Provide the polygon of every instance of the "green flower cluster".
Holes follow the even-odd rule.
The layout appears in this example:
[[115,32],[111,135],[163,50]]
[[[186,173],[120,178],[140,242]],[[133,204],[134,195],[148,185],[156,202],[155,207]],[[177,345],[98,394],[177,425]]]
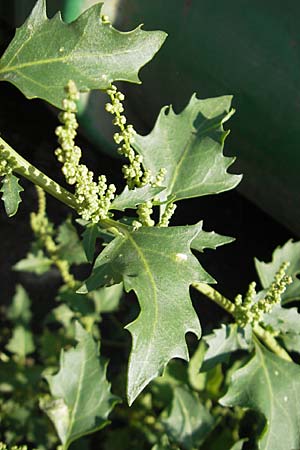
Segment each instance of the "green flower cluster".
[[0,147],[0,176],[5,176],[11,174],[13,170],[17,166],[16,161],[15,161],[10,157],[9,153],[2,144]]
[[173,203],[169,203],[166,207],[164,212],[158,225],[160,227],[168,227],[170,220],[174,213],[177,206],[177,205]]
[[104,174],[98,177],[98,182],[94,182],[94,174],[84,165],[79,163],[82,155],[81,149],[75,145],[75,138],[77,133],[78,123],[76,117],[77,107],[76,102],[80,96],[74,82],[69,81],[66,90],[67,96],[63,103],[64,112],[60,113],[59,118],[62,125],[56,128],[56,133],[60,147],[54,151],[58,159],[63,165],[62,171],[65,176],[67,183],[75,186],[75,197],[78,208],[78,212],[85,220],[89,220],[95,223],[109,216],[109,210],[111,203],[115,196],[116,189],[113,184],[107,185],[107,180]]
[[46,199],[45,192],[40,187],[36,186],[36,190],[38,195],[38,213],[31,213],[30,220],[31,227],[36,237],[46,251],[53,264],[57,267],[65,284],[71,289],[75,289],[78,285],[78,284],[74,277],[70,272],[70,267],[69,262],[58,257],[58,247],[54,239],[55,232],[53,224],[49,220],[46,214]]
[[[126,125],[127,120],[124,114],[124,107],[122,102],[125,98],[124,94],[118,91],[115,85],[111,85],[107,92],[110,98],[111,102],[106,104],[106,111],[114,116],[113,124],[119,127],[119,132],[114,133],[114,141],[119,145],[118,149],[118,153],[128,159],[128,164],[123,165],[122,171],[129,189],[139,188],[148,184],[154,187],[162,186],[166,173],[166,168],[161,168],[155,177],[152,176],[151,171],[142,167],[143,160],[142,156],[136,153],[132,146],[134,139],[135,132],[132,125]],[[143,226],[154,226],[155,222],[151,217],[153,213],[153,201],[148,201],[138,206],[137,211],[138,219],[135,223],[136,228]],[[158,226],[167,227],[176,207],[172,202],[167,207]]]
[[0,442],[0,450],[26,450],[29,448],[25,445],[19,446],[15,446],[15,445],[9,448],[8,448],[6,444],[2,442]]
[[136,187],[142,187],[151,181],[151,175],[150,171],[144,170],[143,171],[142,164],[143,159],[141,155],[138,155],[132,147],[132,143],[134,139],[135,131],[132,125],[126,125],[127,119],[122,113],[124,112],[124,108],[122,102],[125,98],[124,94],[117,90],[116,86],[113,85],[106,91],[110,98],[111,102],[106,104],[106,111],[115,116],[114,117],[113,124],[119,128],[120,132],[116,132],[114,135],[114,141],[121,147],[118,147],[118,153],[128,159],[129,164],[123,165],[122,171],[129,189],[133,189]]
[[264,314],[269,313],[275,305],[280,303],[282,294],[285,292],[287,286],[292,283],[292,278],[286,275],[286,271],[288,267],[289,263],[283,263],[276,274],[273,281],[263,298],[257,300],[256,283],[252,282],[249,286],[247,293],[244,299],[239,294],[235,299],[234,317],[239,326],[244,327],[248,324],[254,326],[262,322]]

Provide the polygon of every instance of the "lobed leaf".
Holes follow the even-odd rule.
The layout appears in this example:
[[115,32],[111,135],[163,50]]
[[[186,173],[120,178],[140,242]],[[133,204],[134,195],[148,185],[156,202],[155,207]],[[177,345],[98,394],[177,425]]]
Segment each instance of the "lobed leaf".
[[256,410],[263,414],[266,420],[266,426],[259,440],[259,449],[266,450],[296,449],[300,447],[300,403],[299,399],[300,385],[300,366],[284,360],[265,349],[258,341],[255,345],[255,355],[244,367],[238,370],[233,374],[229,388],[225,396],[221,398],[220,403],[225,406],[239,406]]
[[211,369],[216,365],[220,363],[227,363],[232,352],[239,350],[249,350],[249,341],[251,341],[251,328],[244,329],[240,328],[235,324],[226,325],[222,324],[221,328],[213,330],[212,334],[203,337],[208,347],[205,353],[201,369],[201,371],[207,371]]
[[264,289],[268,288],[273,281],[276,273],[284,262],[289,262],[289,266],[286,273],[292,277],[293,283],[288,286],[282,297],[282,303],[284,304],[300,299],[300,281],[297,276],[300,272],[300,242],[294,242],[290,240],[281,247],[277,247],[273,253],[271,262],[267,263],[255,259],[255,266],[261,283]]
[[13,267],[14,270],[19,271],[31,272],[36,274],[41,275],[47,272],[50,268],[52,264],[52,261],[44,255],[45,254],[41,250],[36,253],[28,253],[26,257],[16,263]]
[[141,310],[137,319],[126,327],[132,335],[132,350],[129,361],[127,394],[130,405],[148,383],[162,372],[169,360],[176,357],[188,360],[188,351],[185,339],[186,332],[194,332],[199,339],[201,330],[198,318],[191,304],[189,292],[189,286],[197,280],[210,283],[215,281],[202,268],[197,260],[191,252],[190,247],[192,241],[201,229],[201,223],[193,226],[171,227],[167,228],[149,227],[126,233],[125,237],[119,236],[108,244],[96,260],[92,273],[81,289],[82,293],[96,289],[100,286],[118,283],[123,280],[125,291],[134,290],[138,298]]
[[11,338],[5,348],[12,353],[19,356],[19,357],[24,358],[35,351],[35,347],[32,333],[27,327],[22,324],[19,324],[14,328],[13,333]]
[[163,202],[169,197],[175,197],[175,201],[183,199],[222,192],[233,188],[241,181],[241,176],[227,173],[227,169],[233,163],[234,158],[224,157],[222,152],[224,141],[228,133],[224,131],[223,124],[232,114],[230,108],[231,96],[200,100],[194,95],[185,109],[179,115],[175,114],[171,106],[162,109],[151,133],[147,136],[135,135],[134,148],[143,156],[143,165],[154,174],[164,167],[167,171],[164,183],[166,189],[160,194],[160,198]]
[[121,211],[123,211],[126,209],[135,209],[139,205],[147,201],[152,199],[165,189],[164,187],[154,187],[148,184],[142,187],[129,190],[127,186],[125,188],[122,193],[115,198],[112,203],[110,209]]
[[166,39],[166,34],[160,31],[145,32],[139,27],[131,32],[118,32],[111,25],[101,22],[101,3],[94,5],[79,16],[74,22],[67,24],[62,21],[59,13],[49,20],[46,14],[46,0],[38,0],[26,22],[17,30],[14,38],[0,60],[0,79],[10,82],[20,89],[27,98],[41,98],[60,108],[65,95],[64,88],[69,80],[73,80],[80,91],[88,91],[94,89],[106,89],[116,80],[139,83],[138,73],[140,68],[150,61]]
[[79,264],[87,262],[86,259],[84,250],[80,240],[77,233],[76,229],[73,225],[70,218],[69,218],[59,226],[57,240],[59,245],[58,248],[58,254],[60,258],[69,262],[69,264]]
[[108,423],[107,419],[108,415],[118,399],[110,393],[110,385],[106,379],[106,366],[103,361],[99,361],[99,352],[98,347],[89,333],[84,330],[80,324],[76,321],[76,339],[78,342],[77,347],[61,353],[60,366],[59,372],[55,375],[51,375],[46,377],[53,397],[53,401],[42,402],[42,408],[48,415],[54,424],[64,449],[67,450],[72,442],[80,437],[96,431],[102,428]]
[[10,173],[10,174],[4,176],[2,182],[2,186],[0,190],[2,193],[2,199],[4,203],[5,211],[9,218],[15,215],[18,209],[19,204],[21,201],[20,193],[25,190],[19,185],[19,180],[14,174]]
[[215,419],[209,412],[201,402],[197,394],[184,387],[176,387],[174,390],[174,396],[169,416],[163,422],[168,436],[185,450],[192,450],[199,447],[204,441],[215,425]]
[[191,244],[192,249],[202,252],[206,249],[214,249],[214,251],[217,247],[225,245],[234,241],[236,239],[231,237],[217,234],[213,231],[211,232],[207,232],[203,230],[201,230],[192,242],[192,246]]
[[32,315],[30,307],[31,307],[31,301],[26,291],[21,285],[17,285],[15,294],[13,298],[12,303],[8,310],[7,315],[8,318],[15,323],[27,324],[30,322]]

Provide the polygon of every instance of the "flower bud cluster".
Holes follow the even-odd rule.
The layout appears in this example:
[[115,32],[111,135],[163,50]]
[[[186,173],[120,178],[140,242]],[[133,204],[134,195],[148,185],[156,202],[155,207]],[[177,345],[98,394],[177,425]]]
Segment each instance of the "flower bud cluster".
[[0,146],[0,176],[3,176],[11,174],[13,170],[17,165],[15,161],[10,157],[9,152],[5,149],[4,145]]
[[[10,447],[10,450],[28,450],[28,447],[25,445],[23,445],[19,446],[15,445]],[[0,450],[8,450],[8,449],[7,445],[2,442],[0,442]]]
[[151,175],[149,171],[144,171],[142,167],[143,158],[135,152],[131,145],[134,139],[135,131],[130,124],[126,125],[127,120],[124,114],[123,116],[124,108],[122,102],[125,99],[124,94],[117,90],[116,86],[113,85],[106,91],[110,98],[111,102],[106,104],[106,111],[114,115],[113,125],[118,126],[120,131],[114,134],[114,141],[119,145],[118,150],[119,154],[120,154],[129,160],[129,164],[123,165],[122,171],[127,184],[130,189],[143,186],[150,181]]
[[167,171],[165,168],[161,168],[157,174],[154,181],[152,182],[152,186],[156,187],[160,187],[163,186],[163,182],[164,182]]
[[244,327],[248,324],[254,325],[263,322],[263,318],[264,314],[271,312],[274,306],[275,305],[280,303],[282,294],[284,293],[288,285],[292,283],[292,278],[286,275],[286,271],[288,267],[288,263],[283,263],[278,271],[275,275],[274,280],[268,289],[263,299],[256,300],[257,295],[256,290],[256,283],[254,282],[249,285],[248,291],[244,299],[239,294],[235,299],[235,310],[234,314],[236,321],[240,326]]
[[143,225],[141,226],[146,226],[150,227],[155,225],[155,223],[153,219],[151,219],[151,216],[153,212],[153,208],[152,201],[148,201],[139,205],[137,208],[138,221]]
[[168,227],[170,220],[174,213],[177,206],[177,205],[173,203],[169,203],[166,207],[164,212],[158,225],[160,227]]
[[70,271],[70,266],[68,261],[60,259],[58,255],[58,247],[54,239],[55,232],[53,224],[49,220],[46,214],[46,201],[45,192],[40,187],[36,187],[38,198],[38,213],[31,213],[30,220],[31,227],[36,237],[46,251],[53,264],[56,265],[59,270],[63,280],[66,285],[73,289],[77,288],[77,283]]
[[75,145],[75,139],[77,132],[78,124],[76,116],[77,109],[76,102],[79,96],[75,83],[70,81],[66,87],[67,97],[63,102],[64,111],[59,116],[62,125],[56,128],[56,132],[60,146],[55,152],[58,159],[63,165],[62,170],[68,184],[75,185],[75,197],[77,202],[79,214],[86,220],[90,220],[95,223],[108,217],[108,212],[116,190],[115,186],[111,183],[108,187],[105,175],[99,176],[98,183],[94,181],[94,174],[84,165],[79,163],[82,155],[81,149]]

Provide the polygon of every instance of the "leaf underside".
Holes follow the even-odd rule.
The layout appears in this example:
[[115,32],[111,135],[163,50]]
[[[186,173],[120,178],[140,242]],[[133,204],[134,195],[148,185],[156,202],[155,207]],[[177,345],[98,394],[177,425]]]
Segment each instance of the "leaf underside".
[[233,162],[235,158],[224,157],[222,152],[225,137],[229,133],[224,131],[223,124],[232,114],[230,110],[231,96],[200,100],[194,95],[185,109],[179,114],[175,114],[172,107],[165,107],[161,110],[154,128],[148,136],[135,135],[134,148],[143,156],[143,165],[155,175],[162,167],[167,170],[164,182],[166,188],[160,195],[160,199],[164,201],[171,196],[178,200],[222,192],[233,188],[240,182],[241,176],[227,173],[227,169]]
[[265,349],[262,345],[257,342],[255,346],[255,356],[242,368],[238,370],[233,374],[230,386],[228,392],[220,401],[223,406],[239,406],[256,410],[264,415],[267,422],[264,430],[259,442],[259,449],[266,450],[296,449],[300,447],[300,436],[299,432],[300,426],[300,369],[298,365],[284,360]]
[[109,244],[105,248],[97,259],[92,273],[80,292],[93,290],[104,284],[114,284],[123,280],[126,291],[134,290],[138,298],[141,310],[139,316],[127,328],[132,336],[132,350],[129,361],[127,394],[130,405],[148,383],[162,372],[169,360],[176,357],[188,360],[188,351],[185,339],[186,332],[193,332],[199,339],[201,330],[198,318],[190,301],[189,288],[191,284],[197,280],[210,283],[214,281],[202,268],[190,249],[190,244],[201,228],[201,223],[193,226],[162,228],[151,227],[138,230],[116,238]]
[[54,400],[42,403],[41,407],[48,415],[54,424],[64,449],[67,450],[69,446],[72,442],[80,437],[98,430],[107,424],[107,417],[118,399],[110,393],[110,385],[106,379],[106,365],[101,361],[99,361],[99,352],[98,347],[89,333],[84,330],[80,324],[76,321],[76,339],[78,342],[77,347],[61,353],[60,370],[56,375],[46,377]]
[[163,423],[166,429],[168,436],[177,443],[181,445],[184,450],[192,450],[199,447],[203,442],[214,427],[215,425],[215,420],[213,417],[201,402],[197,394],[183,387],[179,386],[174,389],[174,396],[169,416]]
[[119,80],[139,83],[138,75],[139,69],[152,59],[165,40],[166,34],[160,31],[146,32],[139,27],[131,32],[119,32],[110,25],[101,22],[101,12],[102,4],[96,4],[87,10],[73,22],[69,24],[63,22],[59,13],[49,20],[46,14],[46,0],[38,0],[31,14],[23,25],[17,30],[14,38],[0,60],[0,79],[13,83],[28,98],[41,98],[60,108],[65,95],[64,88],[70,79],[74,81],[80,91],[88,91],[94,89],[107,89],[112,82]]
[[247,350],[249,347],[247,332],[251,335],[251,330],[241,329],[235,324],[226,325],[222,324],[221,328],[213,330],[213,333],[204,337],[204,339],[208,347],[201,367],[201,371],[207,371],[211,369],[219,363],[228,362],[231,353],[240,350]]

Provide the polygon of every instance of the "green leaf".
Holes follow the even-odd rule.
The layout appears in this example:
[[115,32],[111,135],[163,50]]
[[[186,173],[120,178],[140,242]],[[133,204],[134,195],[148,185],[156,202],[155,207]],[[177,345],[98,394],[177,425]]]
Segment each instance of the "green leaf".
[[300,334],[300,316],[296,307],[290,308],[285,308],[280,305],[275,305],[270,313],[265,314],[263,318],[264,324],[271,326],[274,330],[284,334],[289,333]]
[[57,300],[65,303],[69,306],[71,310],[83,316],[92,315],[95,313],[95,304],[93,300],[88,296],[82,297],[82,295],[78,294],[71,290],[63,286],[58,293]]
[[117,398],[110,393],[110,385],[106,379],[106,364],[99,360],[99,353],[98,346],[94,341],[91,335],[83,329],[77,321],[76,326],[76,339],[78,342],[77,347],[61,353],[60,368],[59,372],[55,375],[46,377],[53,397],[52,401],[42,403],[42,408],[48,415],[54,424],[60,439],[63,445],[63,449],[67,450],[72,442],[83,436],[96,431],[102,428],[108,423],[107,418],[117,400]]
[[162,187],[153,187],[147,183],[145,186],[131,190],[126,186],[122,193],[115,198],[112,203],[110,209],[121,211],[123,211],[126,209],[135,209],[136,206],[154,198],[161,192],[166,188]]
[[129,362],[127,396],[130,405],[150,381],[161,373],[169,360],[176,357],[188,360],[188,351],[185,339],[186,332],[194,332],[199,339],[200,335],[200,326],[199,321],[190,301],[189,286],[198,279],[208,283],[215,282],[202,268],[190,250],[190,244],[201,229],[201,223],[193,226],[161,228],[143,228],[133,232],[127,232],[125,237],[119,236],[107,245],[96,261],[92,274],[80,291],[84,293],[100,286],[118,283],[123,280],[125,291],[134,290],[137,295],[141,310],[137,319],[126,327],[132,334],[132,350]]
[[300,272],[300,242],[294,242],[290,239],[286,244],[281,247],[277,247],[272,256],[272,262],[266,263],[255,259],[255,266],[263,288],[268,288],[273,281],[276,273],[284,262],[289,262],[290,264],[286,273],[292,277],[293,283],[288,286],[282,297],[282,303],[285,304],[295,300],[300,299],[300,281],[297,277]]
[[199,233],[192,242],[192,243],[191,247],[195,250],[202,252],[206,249],[214,249],[214,251],[217,247],[225,245],[234,241],[236,239],[231,237],[217,234],[213,231],[211,232],[207,232],[203,230],[202,229]]
[[202,365],[205,353],[206,348],[203,340],[201,341],[192,357],[189,362],[187,371],[188,375],[189,383],[194,390],[199,391],[203,390],[205,387],[206,378],[206,374],[200,372],[200,368]]
[[247,443],[247,439],[244,439],[240,440],[233,445],[230,450],[241,450],[243,449],[243,445],[246,441]]
[[26,291],[21,285],[17,285],[15,294],[13,298],[12,303],[8,310],[7,315],[8,318],[15,323],[20,323],[27,324],[30,322],[32,315],[30,308],[31,305],[31,301]]
[[64,223],[59,226],[57,240],[59,245],[58,248],[58,254],[60,258],[65,260],[69,262],[69,264],[79,264],[87,262],[84,250],[75,228],[72,223],[69,217]]
[[90,293],[89,296],[91,296],[94,301],[95,305],[95,310],[97,314],[107,313],[115,311],[118,307],[121,298],[123,294],[123,283],[119,283],[111,286],[99,288],[99,289]]
[[29,354],[34,353],[35,349],[32,332],[22,325],[18,325],[13,329],[13,334],[10,340],[6,346],[6,349],[12,353],[19,356],[19,357],[24,358]]
[[164,182],[166,188],[159,197],[163,201],[172,195],[177,200],[222,192],[233,188],[241,181],[241,176],[227,173],[227,168],[233,163],[234,158],[224,157],[222,153],[224,140],[228,133],[223,130],[223,123],[233,114],[230,110],[231,96],[200,100],[194,95],[185,109],[178,115],[174,113],[172,107],[164,107],[161,111],[154,128],[148,136],[135,135],[134,147],[143,157],[143,165],[155,175],[162,167],[167,170]]
[[296,352],[300,353],[300,334],[290,333],[286,333],[281,336],[282,342],[283,340],[284,345],[288,351],[292,352]]
[[74,312],[65,304],[62,304],[57,307],[53,309],[52,310],[50,315],[47,321],[48,322],[52,321],[52,320],[60,322],[66,329],[68,329],[72,323],[73,320],[75,316]]
[[176,387],[174,390],[174,396],[170,413],[168,418],[163,421],[167,433],[170,439],[181,445],[184,450],[191,450],[199,447],[203,442],[215,426],[215,420],[206,408],[202,404],[197,394],[183,387]]
[[2,193],[2,199],[4,203],[5,211],[9,218],[15,215],[18,209],[19,204],[21,201],[20,193],[25,190],[19,185],[19,179],[12,173],[5,176],[2,181],[2,186],[0,190]]
[[280,338],[283,342],[288,351],[293,351],[300,352],[300,316],[296,307],[288,308],[283,307],[280,305],[275,305],[270,313],[264,314],[263,321],[265,325],[272,327],[273,330],[278,333]]
[[49,270],[52,264],[52,261],[44,255],[43,251],[39,250],[36,254],[30,253],[27,254],[26,258],[19,261],[12,268],[17,271],[22,271],[34,273],[38,275],[42,275]]
[[96,242],[97,238],[100,236],[99,232],[99,228],[97,224],[91,224],[88,225],[82,235],[83,241],[82,239],[82,243],[85,253],[88,262],[92,263],[94,259],[95,250]]
[[80,91],[86,91],[94,89],[107,89],[113,81],[119,80],[139,83],[138,73],[139,69],[152,59],[165,40],[166,34],[160,31],[146,32],[139,27],[131,32],[120,32],[114,29],[111,25],[102,23],[100,18],[102,4],[96,4],[86,11],[71,24],[67,24],[62,21],[59,13],[49,20],[46,14],[46,0],[38,0],[31,14],[24,24],[17,30],[15,36],[0,61],[0,79],[11,82],[22,91],[27,98],[41,98],[60,108],[65,95],[64,88],[70,79],[74,81]]
[[239,350],[249,350],[249,342],[251,338],[251,328],[244,329],[240,328],[235,324],[226,325],[222,324],[221,328],[213,330],[212,334],[203,337],[208,347],[201,367],[201,371],[207,371],[211,369],[219,363],[227,363],[232,352]]
[[176,446],[172,445],[171,446],[168,438],[169,437],[165,434],[161,436],[159,442],[152,447],[151,450],[181,450]]
[[238,370],[233,374],[230,387],[227,393],[219,402],[225,406],[239,406],[253,409],[262,413],[265,417],[267,422],[264,430],[259,440],[259,449],[266,450],[296,449],[300,447],[300,404],[299,400],[300,380],[300,367],[294,363],[288,362],[273,354],[264,348],[258,341],[255,346],[255,355],[244,367]]

